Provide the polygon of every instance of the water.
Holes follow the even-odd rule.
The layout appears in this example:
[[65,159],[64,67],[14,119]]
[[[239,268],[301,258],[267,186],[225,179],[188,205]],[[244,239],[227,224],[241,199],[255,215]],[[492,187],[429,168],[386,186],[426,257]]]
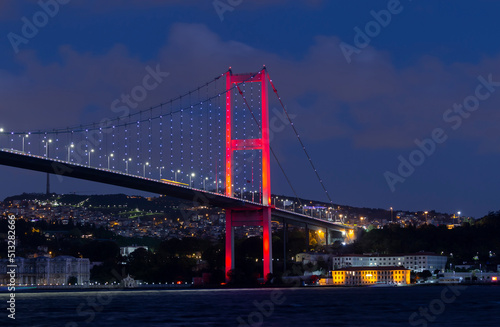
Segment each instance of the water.
[[[153,290],[69,292],[16,293],[16,320],[7,319],[7,310],[1,310],[0,326],[63,326],[67,327],[86,326],[500,326],[500,286],[470,286],[463,289],[450,289],[446,286],[409,287],[375,288],[332,288],[308,287],[293,289],[184,290]],[[0,294],[2,304],[8,299],[8,294]],[[419,314],[419,308],[428,312]]]

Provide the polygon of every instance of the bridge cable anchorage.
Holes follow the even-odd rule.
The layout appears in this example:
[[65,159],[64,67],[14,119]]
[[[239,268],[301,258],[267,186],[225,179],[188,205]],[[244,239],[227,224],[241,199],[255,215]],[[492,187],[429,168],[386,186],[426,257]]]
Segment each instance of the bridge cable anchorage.
[[[272,154],[277,163],[287,182],[295,196],[301,206],[302,206],[302,204],[290,180],[284,170],[275,153],[272,147],[270,146],[269,146]],[[250,112],[253,118],[257,125],[258,126],[259,125],[258,121],[250,107],[243,93],[237,84],[237,88],[239,92],[243,99],[246,106]]]
[[273,90],[277,97],[295,134],[302,147],[304,152],[307,157],[310,164],[315,173],[315,174],[325,193],[331,205],[333,206],[333,202],[315,166],[304,144],[301,139],[299,134],[295,127],[293,122],[290,117],[282,100],[269,75],[268,73],[267,75],[270,83],[273,89]]

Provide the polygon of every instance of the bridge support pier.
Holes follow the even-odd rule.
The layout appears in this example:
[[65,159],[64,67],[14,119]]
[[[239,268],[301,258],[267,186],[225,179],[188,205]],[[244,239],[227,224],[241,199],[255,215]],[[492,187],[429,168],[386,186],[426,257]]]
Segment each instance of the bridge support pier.
[[263,207],[254,210],[233,208],[234,209],[226,209],[226,218],[225,263],[226,281],[229,281],[228,272],[235,268],[234,249],[234,227],[243,226],[259,226],[263,227],[263,276],[266,280],[268,275],[273,272],[272,251],[272,236],[271,213],[271,207]]
[[225,209],[226,221],[226,228],[225,251],[225,272],[226,280],[228,280],[228,271],[234,269],[235,265],[234,258],[234,227],[232,223],[232,214],[231,209]]
[[283,220],[283,255],[284,253],[283,260],[284,260],[283,267],[283,272],[286,272],[287,268],[287,250],[288,232],[288,222],[285,220]]
[[273,273],[272,250],[272,236],[271,213],[271,207],[266,207],[262,209],[263,213],[263,276],[267,281],[268,274]]
[[310,251],[309,250],[310,240],[309,231],[309,227],[306,222],[305,228],[306,244],[306,252]]

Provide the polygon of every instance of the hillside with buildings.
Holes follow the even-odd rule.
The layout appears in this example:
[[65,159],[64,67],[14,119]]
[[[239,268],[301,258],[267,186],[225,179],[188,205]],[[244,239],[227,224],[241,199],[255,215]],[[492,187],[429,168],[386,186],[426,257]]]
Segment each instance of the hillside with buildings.
[[[7,236],[7,214],[16,215],[16,256],[20,258],[18,262],[29,270],[45,265],[44,272],[54,270],[58,274],[25,277],[24,281],[39,283],[68,283],[70,278],[78,283],[109,282],[118,281],[112,271],[125,271],[140,280],[150,283],[188,281],[209,273],[213,282],[224,282],[224,245],[225,215],[221,209],[198,206],[164,197],[146,197],[123,195],[23,194],[5,199],[0,205],[3,215],[0,221],[0,235]],[[356,242],[345,244],[338,240],[326,246],[324,234],[317,230],[310,230],[308,239],[304,228],[290,226],[285,261],[283,242],[283,224],[273,221],[273,253],[275,274],[284,276],[317,274],[328,275],[330,270],[357,267],[403,266],[416,273],[451,270],[455,271],[496,270],[500,262],[497,256],[499,251],[500,213],[496,212],[477,220],[448,214],[395,212],[391,223],[391,210],[358,208],[343,206],[328,206],[324,203],[302,200],[294,203],[285,197],[273,196],[273,205],[332,220],[341,220],[353,226],[359,227]],[[254,280],[261,270],[262,245],[260,227],[240,227],[236,232],[237,267],[241,267],[232,277],[241,282]],[[60,272],[59,263],[69,261],[67,266],[80,267],[73,272]],[[7,243],[0,244],[0,259],[6,260]]]

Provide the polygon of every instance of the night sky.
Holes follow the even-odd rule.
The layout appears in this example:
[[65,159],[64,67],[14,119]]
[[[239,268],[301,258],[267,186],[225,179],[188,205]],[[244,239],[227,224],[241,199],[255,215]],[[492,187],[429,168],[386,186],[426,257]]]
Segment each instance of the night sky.
[[[216,1],[162,0],[123,1],[43,0],[52,15],[38,14],[43,10],[37,1],[0,1],[0,127],[7,131],[49,129],[87,123],[117,116],[110,110],[111,102],[140,82],[147,66],[159,66],[170,75],[140,105],[145,108],[167,100],[210,80],[231,67],[235,73],[258,71],[265,64],[283,99],[335,203],[355,206],[412,210],[434,210],[477,217],[499,208],[500,164],[500,44],[498,40],[500,3],[495,1],[442,1],[430,0],[348,1],[226,0]],[[276,134],[271,144],[301,197],[327,201],[291,129],[287,128]],[[45,192],[45,174],[0,166],[0,198],[24,192]],[[62,182],[52,178],[52,191],[98,194],[136,191],[66,178]],[[272,192],[292,195],[277,166],[272,164]],[[39,18],[37,32],[22,26]]]

